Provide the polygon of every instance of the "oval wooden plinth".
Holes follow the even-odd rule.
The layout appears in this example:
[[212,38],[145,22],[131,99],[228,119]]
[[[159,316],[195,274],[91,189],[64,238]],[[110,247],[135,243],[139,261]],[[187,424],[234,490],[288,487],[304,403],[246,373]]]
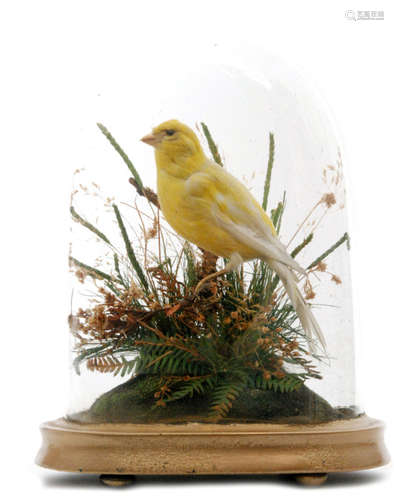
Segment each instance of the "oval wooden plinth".
[[383,423],[365,416],[356,418],[315,425],[268,424],[202,424],[194,423],[178,425],[159,424],[78,424],[61,419],[43,424],[41,428],[43,442],[35,462],[41,466],[62,471],[101,474],[153,475],[160,474],[313,474],[340,471],[352,471],[377,467],[388,463],[389,457],[383,441]]

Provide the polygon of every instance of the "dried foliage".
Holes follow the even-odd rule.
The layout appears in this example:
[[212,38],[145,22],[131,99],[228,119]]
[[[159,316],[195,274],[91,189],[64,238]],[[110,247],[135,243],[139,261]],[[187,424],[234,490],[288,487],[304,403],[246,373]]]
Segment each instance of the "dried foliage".
[[[161,228],[158,198],[155,192],[144,186],[134,166],[106,128],[99,124],[100,129],[122,157],[133,175],[130,181],[140,195],[145,197],[158,214],[151,229],[144,230],[143,241],[158,239],[157,265],[149,267],[138,259],[119,208],[113,204],[115,219],[124,243],[125,253],[121,256],[111,245],[110,239],[71,208],[73,219],[99,238],[113,250],[113,271],[110,275],[71,256],[70,263],[80,282],[89,276],[96,284],[100,300],[89,308],[80,310],[70,317],[70,328],[76,339],[74,366],[79,374],[82,364],[89,370],[118,375],[154,374],[162,377],[159,389],[153,395],[157,406],[164,407],[173,401],[199,394],[210,398],[213,418],[220,418],[227,414],[235,400],[245,388],[255,388],[282,392],[296,390],[309,378],[320,378],[314,362],[321,358],[309,354],[303,331],[294,310],[274,272],[263,261],[256,261],[209,283],[197,297],[193,292],[200,279],[216,269],[217,257],[193,247],[186,242],[174,259],[167,256],[166,248],[168,234]],[[324,259],[349,239],[346,234],[307,267],[309,273],[328,273]],[[267,206],[274,158],[274,136],[270,134],[270,152],[262,205]],[[271,212],[271,218],[279,233],[287,201],[284,197]],[[201,125],[213,157],[222,164],[221,158],[207,126]],[[335,202],[335,196],[329,192],[317,204],[302,224],[319,204],[330,208]],[[313,240],[312,232],[291,253],[295,257]],[[304,284],[305,298],[310,301],[316,295],[308,279]],[[331,274],[331,279],[339,284],[340,277]]]

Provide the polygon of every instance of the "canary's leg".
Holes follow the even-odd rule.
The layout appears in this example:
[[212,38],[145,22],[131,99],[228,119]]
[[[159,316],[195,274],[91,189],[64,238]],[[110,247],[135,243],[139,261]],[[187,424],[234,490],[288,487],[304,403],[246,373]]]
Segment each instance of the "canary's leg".
[[237,253],[233,253],[230,257],[229,261],[223,269],[217,272],[209,274],[205,277],[197,284],[194,294],[197,295],[202,289],[206,282],[216,278],[222,275],[232,271],[242,264],[243,260],[241,256]]

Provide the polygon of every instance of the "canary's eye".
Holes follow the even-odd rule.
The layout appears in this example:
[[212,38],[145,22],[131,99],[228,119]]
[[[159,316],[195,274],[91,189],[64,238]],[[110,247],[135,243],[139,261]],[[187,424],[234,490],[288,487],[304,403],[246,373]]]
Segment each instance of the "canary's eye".
[[167,129],[169,130],[165,130],[166,135],[171,136],[175,134],[175,130],[171,129]]

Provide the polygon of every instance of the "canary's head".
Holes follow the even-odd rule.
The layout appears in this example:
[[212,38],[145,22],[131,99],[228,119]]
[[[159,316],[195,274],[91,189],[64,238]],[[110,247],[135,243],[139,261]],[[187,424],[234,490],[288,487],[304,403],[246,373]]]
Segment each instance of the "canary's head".
[[203,154],[202,148],[198,139],[192,129],[177,120],[173,119],[162,123],[153,129],[151,134],[144,136],[141,140],[145,143],[154,147],[157,153],[165,156],[175,162],[183,160],[198,155]]

